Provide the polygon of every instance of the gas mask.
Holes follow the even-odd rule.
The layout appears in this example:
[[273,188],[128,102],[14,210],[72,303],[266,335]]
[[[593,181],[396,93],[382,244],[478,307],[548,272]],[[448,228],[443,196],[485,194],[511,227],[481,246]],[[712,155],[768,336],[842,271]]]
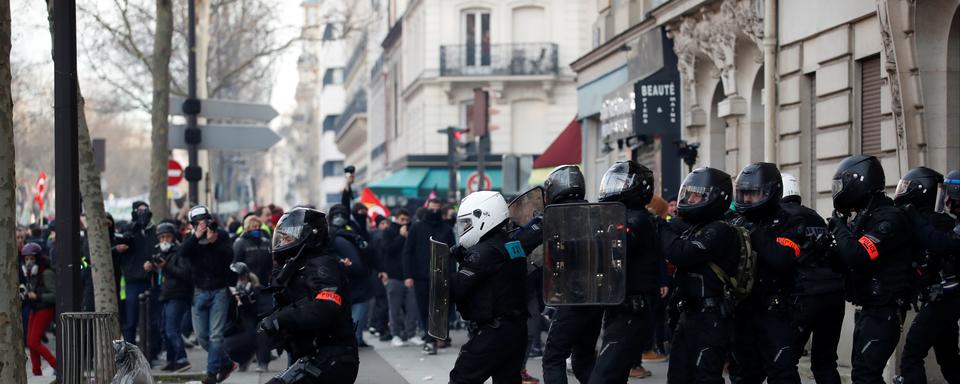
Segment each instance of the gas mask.
[[37,274],[38,272],[38,266],[35,261],[26,261],[23,266],[23,270],[25,275],[29,276],[33,276]]

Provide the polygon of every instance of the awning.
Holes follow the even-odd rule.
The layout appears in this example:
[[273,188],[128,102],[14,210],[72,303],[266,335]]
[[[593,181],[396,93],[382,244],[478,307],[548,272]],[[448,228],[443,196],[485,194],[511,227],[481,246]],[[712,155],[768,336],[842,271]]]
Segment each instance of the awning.
[[553,167],[568,164],[577,164],[581,163],[582,145],[582,136],[580,123],[575,117],[568,125],[533,163],[533,169]]
[[421,183],[430,171],[430,168],[406,168],[397,171],[384,179],[372,182],[367,186],[379,195],[389,195],[411,197],[417,197]]

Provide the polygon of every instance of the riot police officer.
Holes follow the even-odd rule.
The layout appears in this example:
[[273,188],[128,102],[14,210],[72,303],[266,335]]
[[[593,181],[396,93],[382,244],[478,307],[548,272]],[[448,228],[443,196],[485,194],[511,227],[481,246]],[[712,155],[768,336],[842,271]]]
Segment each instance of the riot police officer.
[[[587,382],[593,369],[596,357],[596,342],[600,332],[603,310],[593,306],[560,306],[554,314],[548,332],[543,354],[542,362],[544,382],[549,384],[558,383],[567,384],[566,361],[567,357],[571,357],[574,376],[582,383]],[[544,200],[546,204],[585,203],[585,183],[583,175],[576,165],[564,165],[553,170],[544,182]],[[536,231],[535,245],[539,246],[543,241],[542,231]]]
[[298,207],[286,213],[279,220],[273,234],[273,255],[276,267],[272,277],[271,287],[274,291],[276,311],[263,319],[258,326],[258,330],[269,335],[296,360],[290,367],[272,379],[270,384],[353,383],[357,374],[359,362],[356,340],[354,336],[346,278],[341,270],[340,261],[326,252],[329,241],[326,218],[323,213],[313,209]]
[[950,383],[960,383],[960,352],[957,344],[960,313],[960,296],[956,292],[956,256],[960,249],[954,228],[957,223],[947,213],[935,211],[938,191],[950,191],[956,196],[960,190],[960,172],[951,175],[956,178],[945,181],[940,173],[925,167],[918,167],[906,173],[898,184],[894,200],[895,204],[906,212],[915,238],[919,242],[917,261],[920,266],[920,300],[924,303],[907,333],[901,360],[901,383],[927,383],[923,360],[932,346],[944,378]]
[[746,166],[737,177],[734,202],[735,211],[740,216],[733,222],[749,230],[752,248],[757,254],[757,278],[748,296],[736,308],[733,356],[730,372],[734,383],[762,383],[765,379],[770,383],[800,383],[797,367],[798,351],[793,347],[797,337],[794,315],[789,299],[792,291],[797,259],[800,255],[801,224],[780,207],[783,187],[780,173],[775,164],[759,162]]
[[627,382],[630,369],[637,359],[637,347],[650,346],[654,328],[652,308],[657,299],[661,278],[665,272],[654,219],[645,207],[653,196],[654,178],[651,170],[631,160],[616,162],[603,176],[598,197],[600,202],[620,202],[626,206],[627,251],[625,299],[622,305],[606,307],[603,316],[603,335],[601,350],[590,378],[589,383]]
[[678,215],[690,226],[684,233],[677,233],[673,227],[664,223],[658,226],[665,258],[676,266],[675,282],[680,316],[673,336],[671,356],[668,371],[668,383],[723,383],[722,373],[731,341],[733,307],[727,294],[725,283],[717,271],[729,276],[737,273],[741,250],[737,229],[722,220],[732,200],[732,184],[730,176],[722,171],[711,168],[698,168],[686,176],[678,195]]
[[832,197],[835,211],[828,223],[836,241],[836,251],[849,271],[846,280],[847,300],[860,307],[856,312],[852,359],[852,379],[854,383],[881,383],[884,366],[898,344],[904,314],[912,295],[911,281],[915,273],[911,268],[913,251],[906,217],[884,193],[885,181],[884,172],[878,159],[872,156],[855,155],[841,161],[833,178]]
[[810,357],[811,370],[817,383],[840,384],[840,378],[837,368],[837,352],[845,310],[845,303],[843,289],[843,277],[835,270],[834,265],[828,257],[833,240],[822,217],[815,211],[803,205],[797,178],[791,174],[782,173],[783,189],[781,207],[794,218],[799,218],[804,228],[801,242],[792,300],[799,328],[799,335],[794,345],[795,351],[800,352],[806,345],[812,334]]
[[506,228],[508,217],[507,205],[500,193],[489,191],[479,191],[469,195],[462,200],[457,215],[456,233],[459,239],[459,244],[452,253],[459,263],[459,270],[450,280],[450,291],[451,297],[463,319],[468,321],[469,341],[463,345],[450,376],[450,383],[481,383],[492,377],[494,383],[519,383],[527,336],[526,317],[526,264],[524,251],[519,242],[510,240]]

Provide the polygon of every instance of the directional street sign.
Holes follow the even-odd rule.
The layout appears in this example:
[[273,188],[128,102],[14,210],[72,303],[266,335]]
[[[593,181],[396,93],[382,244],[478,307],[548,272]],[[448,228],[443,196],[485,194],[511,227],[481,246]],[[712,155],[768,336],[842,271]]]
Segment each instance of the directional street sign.
[[[199,126],[203,138],[198,149],[213,150],[246,150],[263,151],[267,150],[282,138],[269,127],[254,125],[243,125],[216,124]],[[171,125],[168,134],[170,148],[179,149],[186,149],[187,145],[184,139],[185,125]]]
[[[201,105],[199,117],[218,119],[245,120],[268,122],[279,115],[278,113],[270,104],[252,103],[222,100],[203,99],[199,101]],[[187,98],[181,96],[171,95],[169,98],[169,113],[173,115],[184,115],[183,105]]]

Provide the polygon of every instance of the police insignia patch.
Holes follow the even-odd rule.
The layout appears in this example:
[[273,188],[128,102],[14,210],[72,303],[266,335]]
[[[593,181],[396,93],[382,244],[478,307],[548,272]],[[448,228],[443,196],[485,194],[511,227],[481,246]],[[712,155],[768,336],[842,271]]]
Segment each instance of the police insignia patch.
[[525,258],[526,255],[520,242],[518,241],[513,241],[505,243],[505,247],[511,259]]

